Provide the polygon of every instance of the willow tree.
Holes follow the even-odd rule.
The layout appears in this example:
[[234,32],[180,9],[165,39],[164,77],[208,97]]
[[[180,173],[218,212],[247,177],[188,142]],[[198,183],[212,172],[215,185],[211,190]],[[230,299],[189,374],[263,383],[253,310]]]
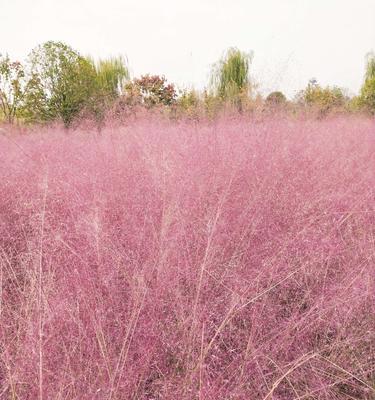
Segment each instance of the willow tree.
[[99,128],[102,126],[107,112],[113,105],[117,98],[123,93],[125,85],[129,78],[129,71],[125,59],[121,56],[102,59],[95,61],[92,57],[87,57],[88,62],[91,64],[95,72],[95,94],[87,110],[96,121]]
[[242,109],[242,98],[249,96],[251,89],[250,67],[253,57],[252,53],[243,52],[236,48],[229,48],[224,54],[222,58],[214,65],[211,74],[211,87],[215,95],[219,97],[224,101],[228,101]]
[[373,52],[372,52],[367,55],[366,69],[365,78],[367,80],[374,79],[375,77],[375,53]]
[[110,97],[115,98],[121,94],[123,90],[125,83],[129,78],[129,72],[126,61],[121,55],[117,57],[111,57],[107,59],[100,59],[96,62],[93,62],[96,71],[98,84],[105,94]]
[[369,111],[370,113],[375,114],[375,53],[371,53],[367,55],[366,69],[364,83],[361,89],[359,100],[360,105]]

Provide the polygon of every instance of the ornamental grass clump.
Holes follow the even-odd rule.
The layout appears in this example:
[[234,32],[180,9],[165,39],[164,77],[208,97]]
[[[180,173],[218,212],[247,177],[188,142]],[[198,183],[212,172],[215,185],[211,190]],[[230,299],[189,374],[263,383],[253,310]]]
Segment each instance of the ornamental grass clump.
[[125,127],[103,129],[100,135],[82,130],[68,133],[62,128],[49,128],[21,135],[0,135],[0,399],[206,399],[262,399],[375,399],[375,121],[347,116],[319,121],[277,118],[260,121],[230,116],[211,122],[169,122],[143,117]]

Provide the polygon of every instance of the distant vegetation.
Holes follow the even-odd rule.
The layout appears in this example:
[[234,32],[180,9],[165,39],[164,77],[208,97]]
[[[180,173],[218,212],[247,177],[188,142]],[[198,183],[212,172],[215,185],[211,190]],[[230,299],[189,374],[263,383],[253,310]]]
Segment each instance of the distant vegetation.
[[285,95],[280,91],[273,91],[275,92],[271,92],[266,98],[266,103],[269,104],[276,106],[280,105],[285,104],[287,100]]
[[0,55],[0,120],[9,123],[43,123],[60,120],[67,128],[80,119],[91,119],[102,126],[108,114],[134,113],[139,108],[162,110],[175,116],[213,116],[228,108],[243,113],[280,109],[294,113],[301,111],[315,113],[321,117],[334,112],[360,112],[375,114],[375,53],[368,54],[364,83],[358,96],[351,99],[341,87],[322,87],[315,79],[310,80],[306,87],[293,99],[288,100],[282,92],[278,91],[271,93],[264,99],[256,90],[257,85],[251,74],[252,53],[245,53],[236,48],[229,48],[212,68],[210,80],[207,89],[202,92],[191,90],[178,91],[174,84],[168,82],[164,76],[146,75],[131,79],[127,63],[123,57],[113,57],[95,60],[90,57],[85,57],[65,43],[49,41],[33,49],[24,63],[10,59],[8,55]]
[[341,88],[337,87],[321,87],[314,78],[309,82],[306,88],[299,93],[297,97],[297,101],[301,104],[306,107],[312,108],[319,112],[322,115],[324,115],[335,109],[342,109],[349,103],[349,99]]
[[132,102],[139,105],[143,105],[149,108],[161,105],[170,106],[176,102],[177,94],[173,84],[168,84],[166,78],[155,75],[151,76],[147,75],[140,78],[136,78],[129,82],[125,86],[125,92],[127,96],[132,98]]
[[359,98],[359,105],[367,109],[369,113],[375,114],[375,53],[368,54],[364,85],[363,84]]
[[245,53],[235,48],[230,48],[224,55],[220,61],[213,68],[211,76],[211,85],[214,95],[219,97],[219,98],[232,104],[240,110],[243,110],[243,101],[251,96],[252,92],[252,84],[250,74],[250,67],[252,59],[252,54]]

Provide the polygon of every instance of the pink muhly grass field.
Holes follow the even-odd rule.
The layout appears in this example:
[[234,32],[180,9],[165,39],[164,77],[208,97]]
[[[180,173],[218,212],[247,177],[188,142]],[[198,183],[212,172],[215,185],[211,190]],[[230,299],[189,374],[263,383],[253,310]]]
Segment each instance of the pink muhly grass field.
[[0,138],[0,399],[112,399],[186,400],[375,399],[375,122],[368,119],[341,117],[320,121],[277,118],[263,121],[227,117],[213,122],[170,122],[144,118],[124,127],[106,128],[100,135],[83,130],[67,133],[57,128],[23,134],[4,133]]

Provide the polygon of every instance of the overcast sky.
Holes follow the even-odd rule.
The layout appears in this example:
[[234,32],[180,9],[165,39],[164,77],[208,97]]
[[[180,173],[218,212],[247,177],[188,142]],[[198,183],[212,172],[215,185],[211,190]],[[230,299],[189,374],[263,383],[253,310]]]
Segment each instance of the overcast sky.
[[253,75],[259,81],[263,94],[275,90],[283,90],[289,97],[305,86],[308,80],[314,77],[322,84],[339,85],[354,93],[358,91],[363,79],[365,54],[375,49],[375,0],[149,0],[0,0],[0,51],[19,59],[24,58],[34,46],[48,40],[62,40],[85,55],[90,54],[96,57],[122,54],[127,56],[132,76],[138,76],[147,73],[162,74],[180,87],[191,87],[202,88],[207,84],[210,67],[228,47],[235,46],[244,51],[254,51]]

